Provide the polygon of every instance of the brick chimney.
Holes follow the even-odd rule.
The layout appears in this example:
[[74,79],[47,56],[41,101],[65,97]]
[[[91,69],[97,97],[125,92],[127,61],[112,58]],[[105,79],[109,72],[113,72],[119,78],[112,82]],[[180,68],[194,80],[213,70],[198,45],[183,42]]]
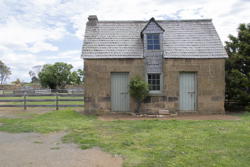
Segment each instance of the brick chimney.
[[87,25],[92,26],[96,26],[96,25],[98,21],[98,19],[96,15],[89,15]]

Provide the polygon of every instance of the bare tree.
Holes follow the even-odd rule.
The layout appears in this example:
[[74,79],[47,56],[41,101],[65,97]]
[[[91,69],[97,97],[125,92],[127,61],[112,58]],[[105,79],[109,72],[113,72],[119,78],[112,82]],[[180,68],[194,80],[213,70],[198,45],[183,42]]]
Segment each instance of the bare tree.
[[33,66],[31,70],[30,69],[29,73],[31,80],[31,82],[37,82],[38,80],[38,75],[41,70],[42,70],[42,66],[40,65],[35,65],[37,66]]
[[0,60],[0,84],[2,85],[8,78],[11,74],[10,68],[7,66]]
[[36,73],[34,71],[30,70],[29,73],[29,74],[31,78],[36,77]]
[[38,73],[41,72],[43,66],[41,65],[37,65],[32,67],[32,71],[36,72],[35,73],[37,77],[38,75]]

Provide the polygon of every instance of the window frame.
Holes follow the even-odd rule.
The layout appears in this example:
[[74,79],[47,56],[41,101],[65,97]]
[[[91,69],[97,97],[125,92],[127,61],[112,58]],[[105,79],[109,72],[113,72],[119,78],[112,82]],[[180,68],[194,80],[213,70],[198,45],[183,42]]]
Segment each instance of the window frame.
[[[157,50],[155,51],[160,50],[161,50],[161,40],[160,33],[147,33],[146,36],[146,46],[147,50],[153,51]],[[149,37],[149,35],[153,35],[157,35],[158,37],[159,44],[156,44],[155,42],[156,38],[155,40],[154,36],[151,38],[153,39],[148,39]],[[155,49],[155,46],[159,46],[159,48]],[[149,44],[149,41],[152,41],[152,44]],[[152,49],[149,49],[149,46],[152,46]]]
[[163,79],[163,74],[161,73],[146,73],[147,84],[148,83],[149,85],[149,76],[148,78],[149,74],[159,74],[160,76],[160,90],[149,90],[149,93],[152,94],[161,94],[162,93]]

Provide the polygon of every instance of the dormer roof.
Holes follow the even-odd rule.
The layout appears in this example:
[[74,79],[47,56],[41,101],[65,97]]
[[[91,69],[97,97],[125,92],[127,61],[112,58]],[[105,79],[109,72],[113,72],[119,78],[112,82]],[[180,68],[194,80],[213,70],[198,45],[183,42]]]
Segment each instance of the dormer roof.
[[149,25],[153,23],[163,32],[165,31],[154,18],[153,16],[148,22],[143,29],[142,28],[141,35],[142,35],[146,29],[147,29]]

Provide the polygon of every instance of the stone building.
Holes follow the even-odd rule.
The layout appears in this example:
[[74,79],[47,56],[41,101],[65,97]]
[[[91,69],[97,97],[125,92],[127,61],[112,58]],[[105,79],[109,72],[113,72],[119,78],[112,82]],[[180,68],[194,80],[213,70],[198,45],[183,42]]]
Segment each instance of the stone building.
[[191,113],[203,114],[224,113],[225,73],[224,66],[227,55],[212,22],[210,19],[194,20],[156,20],[152,18],[148,21],[99,21],[97,17],[92,15],[88,17],[82,52],[82,58],[84,59],[85,81],[85,105],[84,110],[91,113],[114,112],[134,112],[136,105],[135,100],[128,94],[128,84],[130,79],[135,76],[140,76],[146,80],[149,84],[150,90],[150,96],[144,102],[142,108],[142,112],[153,113],[157,113],[166,111],[175,112],[180,114]]

